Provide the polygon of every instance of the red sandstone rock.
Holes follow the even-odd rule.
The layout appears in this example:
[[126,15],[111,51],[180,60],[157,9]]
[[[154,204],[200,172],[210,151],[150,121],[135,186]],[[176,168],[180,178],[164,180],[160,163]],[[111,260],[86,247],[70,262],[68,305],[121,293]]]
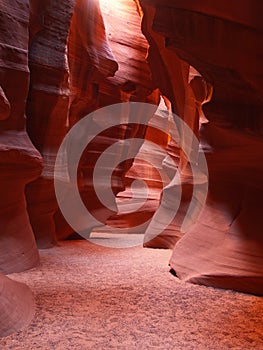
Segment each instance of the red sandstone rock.
[[[159,104],[159,92],[154,88],[149,67],[146,61],[146,57],[148,44],[141,32],[140,27],[141,20],[134,2],[129,3],[123,0],[116,1],[112,4],[101,0],[101,10],[98,1],[77,1],[71,25],[69,40],[69,56],[71,100],[69,118],[70,126],[97,108],[121,102],[133,101],[149,102]],[[115,200],[111,202],[111,210],[104,207],[97,197],[93,187],[93,170],[99,156],[105,149],[116,141],[134,137],[138,137],[143,139],[146,127],[142,125],[138,127],[124,125],[129,122],[129,116],[126,112],[123,118],[116,121],[123,126],[112,128],[96,138],[85,151],[80,163],[79,170],[81,177],[79,181],[79,188],[82,199],[89,211],[103,223],[117,211]],[[132,159],[128,159],[130,150],[126,147],[119,147],[119,154],[112,155],[113,159],[126,155],[127,161],[121,163],[113,173],[112,182],[112,189],[115,194],[124,189],[124,174],[132,166]],[[58,238],[65,238],[73,231],[66,223],[59,211],[55,217]],[[138,122],[143,121],[145,117],[142,111],[138,117]]]
[[1,113],[0,128],[0,162],[1,166],[0,181],[1,202],[0,207],[0,271],[5,273],[18,272],[35,266],[38,262],[38,253],[26,209],[24,190],[26,184],[41,174],[41,157],[31,143],[25,130],[25,104],[28,92],[29,79],[28,60],[28,36],[29,6],[28,1],[18,1],[14,4],[9,1],[1,1],[0,42],[0,82],[1,90],[0,109]]
[[[28,91],[29,79],[27,50],[28,40],[28,24],[29,20],[28,1],[18,1],[14,3],[4,0],[1,2],[0,41],[0,162],[1,166],[0,181],[0,192],[1,196],[0,209],[0,271],[4,273],[18,272],[37,266],[39,259],[38,253],[26,209],[26,204],[24,190],[27,183],[41,174],[41,157],[32,144],[25,130],[25,104]],[[31,321],[34,311],[34,301],[32,293],[27,286],[11,280],[0,273],[0,336],[5,336],[24,327]]]
[[[103,105],[116,102],[124,102],[128,101],[135,102],[149,102],[157,105],[159,102],[159,91],[155,90],[155,86],[153,82],[149,66],[146,60],[148,44],[140,29],[141,23],[141,19],[138,6],[135,2],[128,2],[124,0],[119,0],[111,4],[106,1],[101,1],[102,12],[104,17],[110,46],[119,66],[118,70],[113,78],[109,78],[100,86],[100,103]],[[113,226],[117,225],[123,228],[127,228],[129,232],[133,227],[139,223],[141,219],[145,220],[147,216],[146,212],[151,211],[149,206],[145,213],[145,207],[140,214],[137,210],[133,215],[126,215],[118,214],[110,218],[107,223]],[[129,127],[120,138],[141,138],[143,143],[143,138],[147,128],[142,125],[139,127]],[[131,173],[124,179],[124,186],[128,189],[119,196],[124,200],[127,211],[127,203],[131,198],[132,194],[129,189],[132,178]],[[116,173],[121,179],[124,175],[133,164],[132,158],[119,166]],[[147,170],[147,166],[138,163],[133,165],[133,171],[142,173]],[[146,116],[141,113],[138,117],[138,122],[144,123]],[[124,147],[122,152],[128,160],[130,150]],[[119,122],[129,122],[129,118],[128,120]],[[137,190],[139,196],[140,189]],[[134,175],[137,180],[137,174]]]
[[[68,41],[68,52],[70,83],[70,100],[68,120],[69,127],[71,127],[81,119],[99,107],[98,101],[99,95],[99,87],[102,81],[109,76],[113,76],[118,67],[108,44],[106,37],[104,23],[99,6],[99,2],[92,0],[87,1],[83,0],[77,0],[71,23]],[[94,192],[92,184],[92,174],[96,159],[89,158],[95,153],[99,156],[101,149],[100,143],[105,143],[103,139],[97,139],[97,143],[91,145],[85,152],[80,166],[80,170],[83,180],[79,180],[79,189],[85,204],[90,211],[95,213],[101,210],[101,205]],[[72,228],[66,222],[60,211],[55,214],[56,232],[59,239],[67,238],[72,232]],[[105,210],[100,218],[103,223],[114,212]],[[83,160],[87,158],[87,167]],[[90,229],[94,225],[90,222]],[[109,136],[107,142],[110,144]],[[91,127],[93,122],[91,118]]]
[[[102,0],[101,5],[102,12],[105,20],[106,29],[110,47],[118,63],[119,68],[114,77],[106,80],[100,87],[100,104],[101,106],[122,102],[146,102],[158,105],[160,95],[155,86],[152,80],[151,71],[146,59],[148,47],[148,42],[140,31],[141,19],[136,2],[128,2],[125,0],[118,0],[112,3]],[[136,127],[128,127],[122,137],[125,139],[136,137],[143,139],[146,127],[141,125]],[[121,178],[132,165],[132,159],[123,164],[118,170]],[[143,112],[138,117],[138,122],[145,122]],[[120,121],[120,123],[129,123],[129,117]],[[129,155],[129,151],[124,146],[123,153]]]
[[68,43],[68,52],[70,83],[70,100],[69,125],[72,126],[79,120],[99,107],[99,90],[100,84],[104,81],[106,77],[113,76],[118,68],[118,65],[113,55],[106,36],[104,22],[99,5],[99,1],[91,0],[77,0],[75,6],[70,28]]
[[113,103],[129,101],[150,102],[154,103],[158,102],[158,95],[152,95],[155,86],[153,85],[150,68],[146,60],[148,47],[148,43],[141,31],[141,19],[136,2],[123,0],[117,0],[112,3],[105,0],[100,0],[101,8],[105,23],[109,44],[119,67],[118,70],[113,78],[108,78],[100,87],[100,105],[108,105]]
[[[142,0],[129,3],[123,0],[109,4],[101,2],[108,37],[107,41],[102,15],[97,0],[77,1],[61,2],[30,0],[17,0],[14,4],[7,0],[1,0],[0,44],[0,162],[2,166],[0,186],[2,202],[0,206],[0,270],[5,273],[23,270],[37,265],[38,254],[26,210],[24,188],[27,183],[37,178],[41,170],[41,157],[32,144],[25,130],[25,106],[28,114],[27,128],[32,141],[44,158],[44,169],[40,178],[27,186],[27,207],[39,246],[48,247],[56,241],[53,216],[57,209],[53,185],[53,167],[58,148],[68,129],[87,114],[99,107],[117,102],[132,101],[159,103],[159,90],[171,103],[171,109],[179,115],[199,138],[199,121],[203,122],[200,139],[206,153],[210,177],[208,198],[203,212],[196,223],[176,245],[170,264],[178,276],[187,281],[259,294],[263,291],[262,260],[263,255],[262,226],[262,127],[262,41],[261,0],[242,0],[238,10],[233,0],[215,3],[205,0],[201,4],[179,0]],[[188,206],[192,190],[191,174],[186,159],[173,143],[167,143],[167,149],[176,159],[183,178],[183,199],[177,215],[171,225],[157,238],[153,232],[163,225],[164,217],[175,202],[175,191],[179,184],[174,176],[176,169],[166,158],[162,164],[172,182],[163,192],[166,202],[163,212],[158,210],[146,232],[146,246],[159,247],[172,247],[181,235],[181,228]],[[105,210],[96,199],[91,183],[93,168],[99,154],[115,141],[133,137],[145,138],[146,127],[123,126],[101,134],[84,154],[80,164],[79,188],[84,202],[104,223],[117,209],[113,200],[112,211]],[[129,161],[120,164],[113,176],[113,188],[115,195],[126,185],[128,199],[130,180],[140,174],[143,179],[148,177],[154,189],[161,189],[157,174],[138,161],[133,162],[134,154]],[[148,203],[138,216],[125,217],[123,226],[132,224],[155,210],[156,204]],[[70,230],[56,213],[56,221],[59,237],[66,237]],[[129,159],[130,150],[124,147],[113,158],[126,154]],[[213,100],[202,110],[202,104],[210,100],[212,84],[214,88]],[[138,115],[138,122],[149,120],[150,116],[144,117],[143,109]],[[140,14],[144,14],[142,27],[148,43],[140,31]],[[146,147],[141,149],[142,154],[148,155],[152,151]],[[191,67],[195,67],[201,74],[191,75]],[[28,94],[29,81],[28,50],[30,59],[30,89]],[[126,179],[123,177],[134,164]],[[148,51],[149,42],[148,65],[145,58]],[[119,122],[129,122],[129,114],[126,119]],[[199,185],[206,185],[204,178]],[[8,281],[0,277],[5,285]],[[114,76],[118,63],[119,69]],[[113,220],[119,220],[118,214]]]
[[33,228],[38,246],[42,248],[46,248],[51,246],[56,242],[53,216],[57,209],[57,204],[54,191],[53,178],[54,165],[58,149],[67,131],[66,127],[67,125],[70,93],[69,84],[69,72],[67,56],[67,41],[75,0],[70,1],[48,2],[36,1],[32,2],[31,23],[31,40],[29,50],[30,84],[30,89],[27,104],[27,117],[28,115],[27,127],[30,137],[35,146],[42,154],[44,162],[44,168],[41,177],[28,185],[26,191],[29,215],[31,224]]
[[166,47],[191,64],[209,81],[213,83],[214,93],[212,101],[204,110],[209,123],[202,126],[201,138],[207,157],[209,172],[209,194],[204,210],[197,222],[176,245],[170,263],[172,268],[180,278],[191,282],[232,289],[258,294],[263,294],[263,261],[262,220],[261,216],[262,208],[261,198],[262,194],[262,171],[261,160],[263,155],[262,126],[261,116],[262,110],[262,67],[260,57],[262,53],[262,26],[259,16],[260,1],[242,1],[237,12],[233,2],[221,2],[212,6],[207,0],[200,5],[168,0],[166,1],[154,1],[156,11],[152,28],[165,38]]
[[[166,148],[168,142],[169,124],[168,116],[165,118],[157,114],[150,119],[144,139],[148,141],[143,143],[131,167],[125,176],[125,191],[119,193],[117,196],[118,214],[108,219],[107,224],[128,233],[144,233],[152,216],[157,209],[159,204],[161,191],[165,184],[168,183],[168,179],[162,167],[162,163],[167,153]],[[144,181],[144,185],[138,181],[134,186],[134,180]],[[159,129],[166,129],[166,133],[163,132]]]
[[[172,111],[178,114],[193,131],[196,137],[198,137],[199,131],[199,118],[202,113],[201,105],[206,100],[202,94],[202,90],[197,92],[199,93],[198,98],[189,83],[194,75],[201,75],[197,72],[194,72],[191,66],[172,51],[165,48],[165,41],[162,36],[152,30],[155,16],[155,9],[151,3],[141,1],[142,9],[144,14],[143,18],[142,27],[143,32],[148,40],[150,45],[148,58],[155,83],[159,86],[161,92],[166,98],[170,100]],[[152,247],[172,248],[181,235],[180,228],[187,210],[191,193],[191,182],[187,183],[186,176],[182,176],[186,182],[183,186],[183,198],[181,206],[179,207],[177,215],[171,224],[166,228],[166,217],[163,211],[165,211],[163,207],[169,207],[168,202],[172,202],[180,184],[177,184],[177,180],[174,181],[174,187],[169,184],[169,191],[165,190],[165,196],[163,196],[163,202],[158,210],[155,214],[152,221],[145,234],[145,246]],[[178,165],[180,172],[188,172],[188,161],[185,157],[184,153],[181,149],[178,155],[180,158]],[[192,145],[185,142],[183,144],[184,148],[191,149]],[[169,170],[171,166],[164,163],[164,165],[168,166],[168,170],[175,174],[174,168]],[[161,235],[156,234],[160,231],[160,227],[165,227]],[[185,136],[181,134],[179,139],[183,140]]]
[[28,325],[32,319],[34,315],[35,306],[34,299],[33,295],[29,288],[24,284],[15,281],[1,274],[0,275],[0,315],[1,313],[0,322],[0,337],[4,337],[14,332],[17,332]]

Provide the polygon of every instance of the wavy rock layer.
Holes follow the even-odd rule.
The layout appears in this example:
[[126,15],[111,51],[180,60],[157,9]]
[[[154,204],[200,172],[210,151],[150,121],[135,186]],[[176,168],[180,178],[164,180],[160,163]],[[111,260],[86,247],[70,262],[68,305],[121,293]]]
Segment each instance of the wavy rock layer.
[[[143,13],[142,30],[146,37],[150,45],[148,58],[155,84],[159,87],[161,92],[166,98],[168,107],[174,114],[175,119],[179,116],[192,131],[194,136],[198,138],[199,120],[203,116],[202,104],[208,100],[208,92],[210,88],[207,83],[203,80],[198,72],[193,69],[188,62],[180,58],[179,55],[165,47],[165,38],[160,34],[153,30],[156,13],[155,7],[150,2],[142,1],[140,2]],[[176,205],[176,197],[181,184],[178,184],[176,170],[172,164],[168,164],[165,160],[163,165],[171,178],[171,182],[168,189],[164,188],[160,205],[154,216],[152,221],[146,231],[145,238],[145,246],[152,247],[172,248],[181,235],[180,230],[189,206],[189,200],[193,189],[191,176],[183,176],[183,173],[189,173],[189,165],[183,149],[177,149],[176,162],[178,168],[181,175],[182,189],[182,199],[176,215],[170,224],[167,218],[172,216]],[[184,138],[184,131],[178,140],[178,129],[171,135],[176,138],[175,143]],[[188,144],[184,143],[184,149],[192,149],[191,139]],[[174,152],[170,146],[171,157],[175,157]],[[200,90],[206,90],[207,94],[200,94]],[[204,176],[204,183],[199,186],[205,186],[206,180]],[[194,85],[190,83],[194,80],[197,82]]]
[[25,130],[25,104],[28,92],[29,80],[28,57],[27,51],[29,16],[28,1],[17,1],[15,6],[9,1],[2,1],[0,45],[0,89],[1,100],[0,137],[0,163],[1,167],[0,180],[1,203],[0,208],[0,271],[7,273],[22,271],[38,264],[38,253],[26,209],[24,190],[26,184],[39,176],[41,169],[41,157],[32,144]]
[[[54,191],[54,165],[57,151],[67,132],[86,115],[100,107],[120,102],[138,101],[159,104],[161,92],[171,110],[186,122],[203,146],[209,168],[209,192],[202,215],[175,246],[170,263],[172,271],[186,281],[258,294],[263,294],[262,181],[263,132],[262,113],[263,106],[262,89],[262,39],[261,0],[242,0],[238,10],[234,0],[214,2],[204,0],[201,5],[180,0],[153,0],[101,2],[101,9],[97,0],[44,1],[40,0],[1,0],[0,41],[0,231],[0,272],[5,273],[17,272],[37,266],[39,259],[36,243],[43,248],[52,246],[58,238],[66,238],[72,231],[59,212]],[[157,135],[144,125],[128,124],[132,117],[126,110],[117,121],[121,125],[101,133],[86,149],[80,162],[78,184],[83,201],[87,207],[103,224],[109,219],[115,226],[121,222],[128,227],[155,210],[162,187],[157,173],[138,158],[134,160],[137,151],[144,158],[153,152],[143,141],[148,137],[163,145],[166,152],[175,159],[183,181],[178,185],[175,175],[177,169],[168,158],[157,158],[157,165],[171,180],[171,184],[163,189],[162,196],[164,205],[159,207],[146,230],[145,246],[172,248],[182,234],[182,226],[194,186],[185,154],[171,140],[154,139]],[[125,146],[109,156],[109,161],[120,160],[112,175],[112,188],[115,196],[126,188],[124,202],[131,197],[130,185],[133,179],[138,177],[149,182],[154,201],[133,216],[116,216],[117,208],[114,196],[108,209],[98,200],[92,184],[94,166],[101,152],[113,143],[128,138],[139,138],[142,142],[134,147]],[[17,284],[0,275],[1,296],[0,303],[1,319],[0,332],[4,335],[28,323],[32,315],[32,296],[26,287]],[[176,201],[175,192],[181,184],[183,189],[182,202],[174,221],[159,235],[159,227],[164,228],[165,217]],[[153,117],[142,108],[137,115],[138,124],[147,123]],[[207,178],[200,176],[200,188],[206,185]],[[90,118],[90,131],[97,121]],[[104,186],[103,176],[97,180],[99,185]],[[212,96],[212,85],[214,90],[212,101],[205,106]],[[191,151],[193,143],[185,144]],[[138,187],[139,196],[143,191],[143,187]]]
[[25,185],[39,176],[42,168],[42,158],[32,144],[25,130],[25,109],[29,83],[28,52],[29,2],[19,0],[15,2],[4,0],[1,3],[0,22],[0,156],[0,194],[1,198],[0,207],[0,272],[0,327],[0,336],[5,336],[24,327],[31,321],[34,311],[34,302],[32,293],[27,286],[13,281],[6,277],[2,273],[20,272],[38,265],[39,256],[26,208],[25,193]]
[[[198,221],[185,235],[175,247],[170,263],[173,271],[181,278],[188,281],[219,287],[236,289],[241,291],[262,294],[263,288],[263,277],[262,273],[263,259],[262,220],[261,216],[262,208],[262,166],[260,161],[263,155],[262,126],[262,66],[260,61],[262,44],[262,27],[258,13],[260,1],[243,1],[239,11],[234,11],[235,5],[231,2],[221,2],[215,6],[206,1],[200,6],[179,1],[155,1],[150,3],[155,8],[148,11],[149,1],[141,1],[145,8],[146,18],[152,10],[154,15],[151,29],[165,39],[165,45],[170,51],[196,68],[214,87],[213,101],[204,108],[209,123],[201,127],[201,140],[206,153],[209,171],[209,192],[205,207]],[[171,82],[167,81],[167,90]]]
[[[99,2],[92,0],[88,1],[78,0],[76,5],[71,25],[68,43],[69,51],[70,84],[71,96],[69,115],[69,123],[70,127],[98,108],[122,102],[149,102],[159,104],[159,92],[154,88],[149,67],[146,61],[148,43],[142,34],[140,28],[141,19],[135,3],[122,0],[111,3],[104,1]],[[99,200],[94,190],[93,171],[99,156],[110,146],[118,141],[135,137],[143,139],[147,126],[139,125],[129,125],[130,115],[128,111],[124,111],[116,119],[117,126],[103,132],[90,143],[83,154],[79,167],[79,190],[86,207],[103,226],[108,219],[118,211],[114,197],[108,204],[109,209]],[[112,175],[112,188],[114,195],[125,188],[124,176],[132,164],[136,150],[130,151],[128,146],[121,146],[117,152],[108,156],[112,159],[112,165],[119,158],[119,163]],[[60,239],[68,237],[72,232],[72,228],[68,226],[60,212],[57,212],[55,218],[56,222],[57,234]],[[138,116],[138,122],[146,122],[150,116],[143,113],[143,107]],[[96,121],[91,117],[87,124],[90,134],[96,127]],[[105,181],[97,179],[97,186],[103,188]],[[90,221],[90,230],[97,225]],[[128,161],[121,161],[123,157]],[[87,232],[89,227],[85,227]]]
[[31,34],[29,50],[30,88],[27,104],[27,117],[28,115],[27,127],[30,137],[37,149],[41,152],[44,162],[44,168],[41,177],[34,182],[27,186],[27,196],[28,210],[31,224],[33,228],[38,246],[44,248],[51,246],[55,243],[55,228],[53,216],[57,209],[57,205],[55,197],[53,181],[54,163],[58,149],[66,133],[66,127],[68,115],[70,90],[69,89],[69,73],[67,57],[67,41],[71,19],[75,3],[75,0],[69,1],[52,2],[34,1],[31,8]]
[[[68,130],[84,117],[95,110],[99,107],[98,101],[99,89],[100,84],[109,76],[113,76],[118,67],[107,41],[105,31],[104,21],[102,17],[98,1],[91,0],[87,1],[83,0],[77,0],[75,6],[69,30],[69,35],[67,44],[68,52],[70,97],[68,115]],[[88,150],[85,151],[83,156],[85,159],[90,157],[85,168],[85,161],[82,160],[79,170],[80,177],[79,182],[79,190],[83,201],[89,210],[96,214],[101,208],[101,204],[97,199],[92,186],[92,172],[95,162],[92,156],[97,153],[99,155],[98,148],[103,139],[97,139]],[[72,234],[73,230],[68,224],[59,210],[55,214],[56,235],[59,239],[63,239]],[[113,213],[105,209],[100,218],[102,223]],[[87,130],[92,129],[94,126],[92,118],[87,121]],[[85,229],[87,231],[93,228],[93,224],[91,221]],[[109,139],[106,139],[109,145]]]

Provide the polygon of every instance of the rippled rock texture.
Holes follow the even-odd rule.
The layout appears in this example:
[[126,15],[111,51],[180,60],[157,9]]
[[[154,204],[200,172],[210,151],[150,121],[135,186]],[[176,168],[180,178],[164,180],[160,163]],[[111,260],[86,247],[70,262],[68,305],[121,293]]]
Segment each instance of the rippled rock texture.
[[[156,128],[162,122],[169,134],[174,126],[171,120],[157,118],[140,110],[135,123],[129,124],[131,116],[127,111],[118,120],[119,125],[103,132],[90,143],[80,160],[78,176],[79,192],[87,208],[101,223],[110,222],[114,226],[131,227],[139,221],[154,215],[150,223],[145,226],[145,247],[174,248],[170,263],[172,271],[182,280],[258,294],[262,294],[263,287],[262,188],[263,125],[262,120],[262,41],[261,0],[241,0],[237,9],[235,0],[215,2],[204,0],[200,6],[196,1],[168,0],[107,1],[87,0],[54,1],[46,0],[0,0],[0,45],[0,193],[0,271],[5,274],[29,269],[37,265],[39,260],[37,247],[46,248],[56,244],[57,239],[66,238],[73,232],[59,211],[54,189],[54,168],[57,152],[66,134],[77,122],[96,109],[121,102],[147,102],[158,106],[162,94],[169,114],[175,113],[186,123],[202,146],[206,156],[209,173],[209,190],[204,209],[195,224],[185,230],[184,221],[195,184],[185,152],[171,140],[146,127],[147,122]],[[137,158],[128,146],[123,146],[110,156],[112,160],[121,159],[112,176],[112,188],[114,195],[108,209],[98,200],[92,183],[94,167],[101,153],[114,142],[136,137],[142,141],[136,147]],[[114,196],[121,192],[118,200],[124,203],[132,197],[132,180],[139,178],[149,183],[150,195],[145,207],[131,215],[120,214]],[[25,307],[19,301],[19,286],[12,307],[1,298],[3,314],[14,312],[14,321],[21,325],[30,319],[30,310],[18,321]],[[163,227],[165,214],[174,207],[176,190],[182,186],[182,202],[173,221],[160,234],[159,227]],[[162,146],[163,153],[155,157],[153,150],[144,140],[148,138]],[[16,288],[9,280],[1,276],[1,288]],[[183,144],[198,159],[198,152],[192,151],[194,137]],[[197,185],[201,188],[207,185],[207,176],[200,174]],[[166,180],[161,182],[154,166],[165,174]],[[148,157],[154,163],[153,167],[143,161]],[[97,122],[90,117],[90,130]],[[177,181],[176,172],[181,173],[181,183]],[[136,190],[141,195],[143,188],[141,184]],[[160,198],[165,199],[158,209]]]
[[[0,271],[4,274],[23,271],[37,265],[39,261],[39,256],[26,208],[25,191],[25,185],[40,175],[42,167],[42,157],[32,144],[25,130],[26,125],[25,113],[29,84],[28,53],[29,1],[16,1],[15,5],[12,1],[4,0],[1,3],[0,38],[0,112],[0,163],[1,167],[0,178],[0,193],[1,197],[0,210]],[[1,274],[0,279],[0,312],[1,316],[0,327],[0,335],[6,335],[26,325],[33,316],[33,296],[26,286],[13,282]]]
[[27,128],[31,139],[36,147],[42,154],[44,165],[43,171],[40,178],[28,185],[26,193],[30,220],[39,247],[44,248],[52,246],[55,242],[55,228],[53,216],[57,209],[53,181],[54,165],[58,149],[66,133],[70,95],[69,78],[69,71],[67,55],[67,44],[69,29],[74,8],[75,0],[65,2],[39,1],[33,1],[31,5],[31,24],[30,31],[31,35],[29,47],[30,89],[27,102]]
[[1,193],[0,216],[0,271],[7,273],[22,271],[31,267],[38,263],[38,253],[27,213],[24,189],[26,184],[40,175],[42,163],[41,157],[32,144],[25,130],[25,111],[29,85],[28,52],[27,45],[29,38],[28,34],[29,20],[29,1],[17,1],[14,7],[10,1],[1,1],[0,64],[0,93],[1,97],[0,144],[0,161],[1,165],[0,182]]
[[[262,4],[258,1],[242,1],[237,12],[233,2],[222,2],[215,4],[205,0],[201,6],[194,2],[172,1],[151,1],[142,0],[141,4],[145,12],[145,22],[144,31],[153,32],[161,42],[163,51],[171,58],[160,56],[156,41],[152,39],[152,62],[158,61],[159,66],[166,62],[168,74],[178,58],[195,67],[214,88],[212,101],[204,109],[208,123],[202,124],[200,132],[201,141],[206,155],[209,171],[209,192],[205,207],[197,222],[176,245],[170,262],[173,272],[184,280],[218,287],[231,288],[247,292],[263,294],[263,277],[262,273],[263,259],[262,212],[262,158],[263,154],[262,125],[262,67],[261,63],[262,51],[262,26],[259,15]],[[171,92],[171,79],[164,78],[161,82],[164,92],[181,114],[177,100]],[[146,26],[152,17],[150,30]]]
[[[69,122],[70,127],[96,109],[116,103],[127,102],[147,102],[158,104],[160,91],[156,90],[151,78],[151,73],[146,58],[148,44],[140,29],[141,21],[136,4],[132,1],[120,0],[111,3],[107,1],[95,1],[77,0],[71,24],[68,45],[69,52],[70,86],[71,95],[70,99]],[[79,189],[83,202],[90,213],[103,225],[109,217],[116,214],[118,210],[114,199],[108,204],[110,208],[106,208],[95,193],[93,181],[93,170],[100,154],[115,142],[134,137],[141,138],[143,143],[146,126],[129,124],[130,118],[129,112],[124,112],[119,117],[118,124],[122,124],[101,133],[90,144],[84,152],[79,165]],[[109,155],[114,163],[116,157],[120,159],[125,155],[127,161],[119,163],[112,176],[112,190],[115,195],[124,189],[126,185],[124,175],[131,166],[133,161],[133,156],[129,157],[129,150],[127,146],[121,146],[116,154]],[[73,231],[58,210],[55,216],[58,238],[67,238]],[[144,115],[142,109],[137,121],[142,123],[147,121],[148,116]],[[91,118],[87,125],[92,131],[96,126],[96,122]],[[90,221],[90,232],[95,225]]]

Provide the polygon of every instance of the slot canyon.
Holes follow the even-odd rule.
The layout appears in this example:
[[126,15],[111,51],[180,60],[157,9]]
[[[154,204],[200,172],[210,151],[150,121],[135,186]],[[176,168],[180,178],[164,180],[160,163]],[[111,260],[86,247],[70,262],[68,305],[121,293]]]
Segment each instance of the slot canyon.
[[0,349],[164,349],[263,349],[263,67],[263,2],[259,0],[0,0],[0,273]]

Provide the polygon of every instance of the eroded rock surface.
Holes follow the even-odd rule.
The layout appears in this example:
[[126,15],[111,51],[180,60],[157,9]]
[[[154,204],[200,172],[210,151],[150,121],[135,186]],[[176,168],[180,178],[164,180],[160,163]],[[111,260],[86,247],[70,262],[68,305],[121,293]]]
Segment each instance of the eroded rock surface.
[[[206,156],[209,173],[209,191],[203,212],[196,222],[178,242],[194,185],[187,158],[172,140],[154,139],[155,133],[144,125],[129,125],[130,116],[127,110],[118,121],[122,125],[103,132],[85,150],[79,166],[79,189],[85,205],[103,223],[109,221],[114,225],[130,226],[156,212],[146,231],[145,246],[172,248],[176,243],[170,263],[172,269],[182,280],[257,294],[263,294],[262,181],[263,132],[262,113],[262,39],[261,0],[241,0],[238,8],[233,0],[214,2],[203,0],[202,5],[178,0],[103,1],[87,0],[54,1],[26,0],[1,0],[0,43],[0,191],[0,271],[6,274],[32,268],[38,264],[36,240],[39,247],[49,247],[56,243],[56,238],[67,238],[73,232],[59,212],[54,191],[54,164],[58,149],[67,132],[87,114],[101,107],[120,102],[148,102],[158,105],[162,94],[169,109],[186,122],[202,145]],[[161,144],[163,148],[176,162],[176,168],[163,154],[155,161],[172,183],[162,190],[160,178],[154,170],[131,153],[129,147],[121,147],[111,159],[127,159],[116,167],[112,179],[112,187],[114,195],[122,191],[124,202],[132,196],[130,189],[131,181],[138,177],[149,182],[152,196],[142,210],[132,215],[118,215],[114,197],[109,211],[96,198],[92,182],[93,170],[99,155],[114,142],[133,137],[142,139],[136,150],[141,157],[155,156],[143,140],[148,137]],[[1,334],[17,330],[32,318],[32,295],[27,288],[0,275],[0,288]],[[157,208],[160,192],[167,197],[166,209],[172,208],[177,187],[183,185],[182,203],[172,223],[156,237],[155,230],[163,226],[163,217]],[[152,117],[142,110],[138,114],[138,123],[147,123]],[[177,169],[182,174],[181,183],[175,182]],[[201,177],[200,186],[205,185],[207,178]],[[191,150],[192,142],[184,145]]]
[[[140,29],[141,19],[135,2],[122,0],[111,3],[102,0],[99,7],[99,1],[88,1],[78,0],[76,5],[71,25],[69,40],[69,56],[71,100],[69,115],[69,121],[70,127],[96,109],[117,103],[134,101],[158,104],[159,100],[159,93],[152,82],[150,69],[146,59],[148,44]],[[124,109],[116,121],[117,125],[97,136],[94,141],[89,144],[82,157],[79,166],[79,188],[83,202],[89,211],[103,225],[111,215],[113,221],[118,210],[115,199],[108,203],[110,208],[106,208],[96,195],[93,182],[93,171],[99,156],[111,145],[117,141],[135,137],[142,138],[142,143],[147,126],[141,125],[129,125],[130,118],[129,111]],[[136,150],[130,151],[128,146],[122,145],[115,154],[109,155],[112,159],[112,163],[124,157],[127,161],[120,161],[112,175],[112,190],[115,195],[125,188],[125,174],[131,166]],[[59,211],[55,217],[56,221],[57,233],[60,238],[66,238],[72,231]],[[143,113],[143,107],[138,116],[137,122],[146,122],[149,115]],[[96,121],[91,118],[89,127],[92,131],[96,126]],[[105,180],[102,179],[101,186],[97,181],[98,186],[104,187]],[[90,230],[95,226],[90,221]]]
[[0,315],[1,313],[0,322],[0,337],[4,337],[12,333],[17,332],[28,325],[32,319],[34,315],[35,308],[35,304],[33,294],[29,288],[24,284],[13,280],[5,276],[0,273]]
[[[205,115],[209,122],[201,126],[201,140],[206,154],[209,171],[209,192],[205,207],[197,222],[176,245],[170,263],[172,268],[180,278],[188,281],[226,288],[230,288],[262,295],[263,287],[262,265],[263,266],[262,213],[262,161],[263,151],[262,128],[262,66],[260,62],[262,54],[262,25],[259,18],[260,1],[243,1],[237,12],[233,2],[221,2],[215,5],[205,1],[201,5],[186,3],[179,1],[158,1],[140,1],[145,7],[146,19],[149,13],[154,13],[151,29],[163,37],[163,42],[170,53],[194,66],[214,88],[213,99],[204,109]],[[165,80],[166,87],[170,92],[169,81]]]
[[32,293],[27,286],[9,279],[2,274],[24,271],[37,265],[39,261],[39,256],[26,208],[25,191],[25,185],[39,176],[42,168],[42,158],[31,142],[25,130],[25,110],[29,84],[28,51],[29,2],[19,0],[15,2],[4,0],[1,2],[0,21],[0,141],[0,194],[1,198],[0,207],[0,272],[0,331],[0,336],[5,336],[24,327],[31,321],[34,311],[34,302]]
[[29,83],[28,54],[28,47],[29,5],[28,1],[17,1],[15,5],[10,1],[1,1],[0,66],[0,102],[1,106],[0,131],[0,162],[1,166],[0,181],[1,202],[0,207],[0,271],[5,273],[18,272],[35,266],[38,262],[38,253],[27,213],[24,190],[27,183],[38,177],[41,171],[42,158],[32,144],[25,130],[25,112]]
[[67,43],[70,25],[75,3],[75,0],[69,1],[51,2],[33,1],[31,9],[31,35],[29,49],[30,87],[27,103],[27,128],[31,139],[36,147],[42,153],[44,164],[44,168],[41,177],[27,186],[27,196],[28,210],[31,224],[33,228],[38,246],[44,248],[51,246],[56,242],[53,216],[57,209],[57,204],[55,196],[53,181],[54,165],[58,149],[65,135],[66,135],[70,94],[69,83],[69,72],[67,54]]

